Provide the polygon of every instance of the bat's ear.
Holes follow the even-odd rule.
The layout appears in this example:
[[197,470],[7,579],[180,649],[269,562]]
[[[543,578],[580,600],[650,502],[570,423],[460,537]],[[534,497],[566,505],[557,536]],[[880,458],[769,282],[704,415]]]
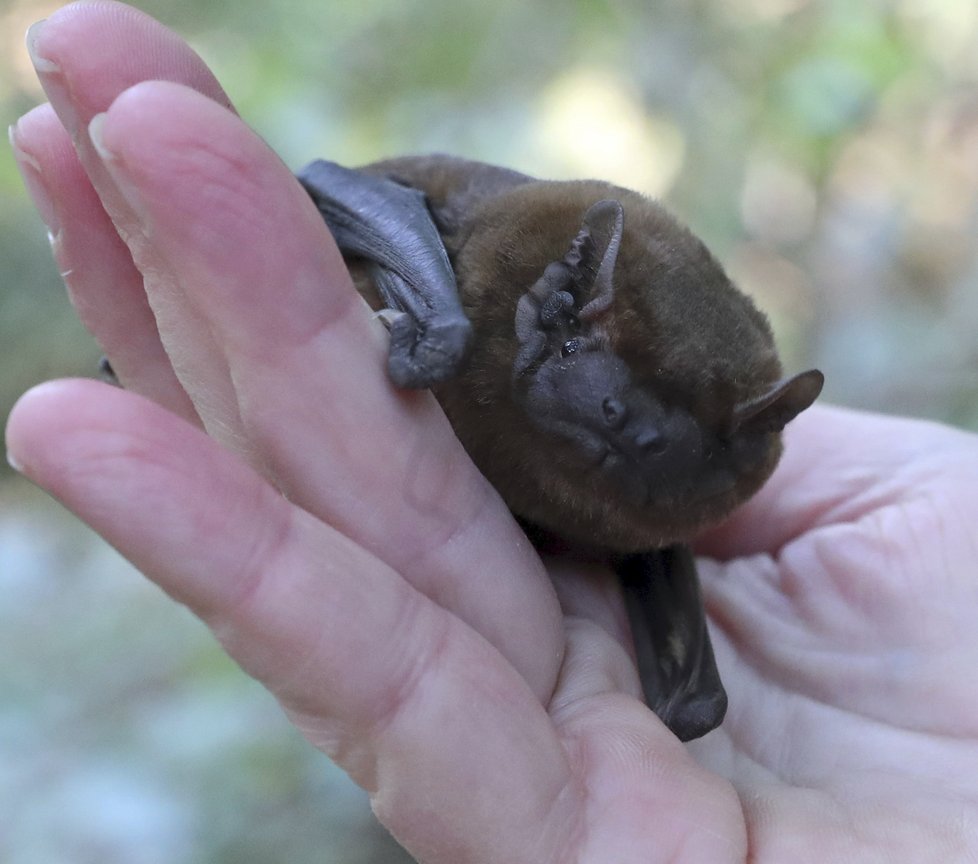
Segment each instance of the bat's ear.
[[748,430],[762,432],[772,432],[779,431],[802,411],[811,406],[821,391],[824,381],[824,376],[819,370],[811,369],[791,377],[779,380],[770,386],[766,392],[757,397],[737,405],[734,411],[733,422],[733,432]]
[[582,303],[578,316],[583,322],[593,321],[609,308],[613,299],[613,273],[622,239],[624,215],[621,203],[617,200],[603,199],[590,206],[583,216],[582,226],[564,261],[569,267],[575,282],[585,288],[586,301]]
[[607,199],[592,204],[584,214],[581,228],[563,257],[548,264],[542,275],[518,301],[515,317],[515,331],[520,350],[514,365],[515,375],[522,375],[547,349],[547,333],[572,324],[585,337],[597,337],[601,330],[600,318],[610,308],[613,298],[613,274],[623,234],[623,209],[620,201]]

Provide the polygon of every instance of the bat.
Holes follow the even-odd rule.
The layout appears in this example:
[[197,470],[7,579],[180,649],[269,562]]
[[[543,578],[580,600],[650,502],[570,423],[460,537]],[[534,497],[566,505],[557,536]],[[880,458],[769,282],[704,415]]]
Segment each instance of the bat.
[[719,725],[728,705],[709,638],[690,539],[760,489],[780,458],[782,427],[817,398],[824,380],[818,369],[784,377],[766,317],[732,283],[702,242],[657,203],[635,192],[599,181],[544,182],[509,169],[447,156],[395,158],[354,169],[317,159],[296,175],[315,203],[345,258],[359,291],[389,327],[388,375],[397,387],[432,389],[464,447],[539,547],[611,562],[621,581],[645,701],[681,740],[695,739]]

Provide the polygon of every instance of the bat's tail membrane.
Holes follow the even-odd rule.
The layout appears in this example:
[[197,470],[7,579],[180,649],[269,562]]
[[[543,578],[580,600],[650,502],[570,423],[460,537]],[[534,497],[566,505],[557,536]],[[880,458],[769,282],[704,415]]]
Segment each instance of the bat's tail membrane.
[[617,567],[633,637],[639,673],[647,704],[680,739],[685,741],[700,737],[718,726],[726,713],[727,697],[718,672],[708,632],[694,559],[688,545],[678,544],[666,548],[623,558]]

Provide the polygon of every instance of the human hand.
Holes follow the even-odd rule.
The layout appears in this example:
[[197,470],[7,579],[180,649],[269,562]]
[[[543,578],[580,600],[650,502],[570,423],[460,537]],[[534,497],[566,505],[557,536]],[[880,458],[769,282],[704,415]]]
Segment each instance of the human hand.
[[66,8],[35,35],[39,72],[53,105],[24,117],[13,136],[31,184],[46,187],[58,260],[82,319],[102,344],[129,393],[92,382],[57,382],[28,393],[10,416],[7,449],[27,474],[78,513],[167,591],[206,620],[238,663],[268,686],[300,729],[369,791],[380,818],[421,861],[712,861],[954,860],[978,849],[978,710],[973,669],[978,658],[975,518],[978,447],[973,437],[922,424],[815,409],[790,426],[785,461],[764,492],[702,542],[702,572],[720,666],[731,697],[730,717],[720,730],[684,748],[640,702],[619,602],[607,573],[552,561],[552,581],[494,493],[471,466],[429,394],[397,393],[386,382],[384,334],[354,292],[318,215],[288,171],[230,111],[219,85],[179,39],[128,7],[102,3]]

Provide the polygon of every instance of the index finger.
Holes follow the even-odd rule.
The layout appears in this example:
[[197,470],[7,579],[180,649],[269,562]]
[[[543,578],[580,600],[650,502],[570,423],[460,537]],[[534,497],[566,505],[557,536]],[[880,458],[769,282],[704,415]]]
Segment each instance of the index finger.
[[[208,68],[182,39],[141,11],[111,0],[107,2],[70,4],[29,29],[26,43],[40,80],[63,128],[59,129],[47,112],[36,112],[19,125],[16,143],[39,172],[58,213],[57,250],[62,271],[70,274],[70,288],[87,327],[109,357],[121,381],[184,416],[193,414],[168,364],[143,287],[143,279],[115,230],[127,238],[135,226],[126,198],[115,187],[94,150],[86,130],[93,115],[105,110],[122,90],[142,80],[157,79],[179,82],[230,108],[230,101]],[[72,146],[77,154],[73,159],[66,154]]]
[[172,357],[183,352],[182,315],[203,323],[227,367],[231,407],[208,405],[204,393],[197,407],[209,430],[220,431],[221,411],[229,413],[245,440],[232,442],[296,503],[371,550],[428,595],[475,627],[527,676],[538,695],[548,696],[555,679],[563,638],[561,612],[543,566],[502,502],[472,464],[431,394],[396,392],[386,378],[384,330],[354,290],[339,255],[315,207],[289,171],[237,116],[191,89],[166,82],[144,82],[116,99],[93,133],[114,181],[127,195],[168,274],[147,284],[155,306],[170,307],[175,327],[162,329]]

